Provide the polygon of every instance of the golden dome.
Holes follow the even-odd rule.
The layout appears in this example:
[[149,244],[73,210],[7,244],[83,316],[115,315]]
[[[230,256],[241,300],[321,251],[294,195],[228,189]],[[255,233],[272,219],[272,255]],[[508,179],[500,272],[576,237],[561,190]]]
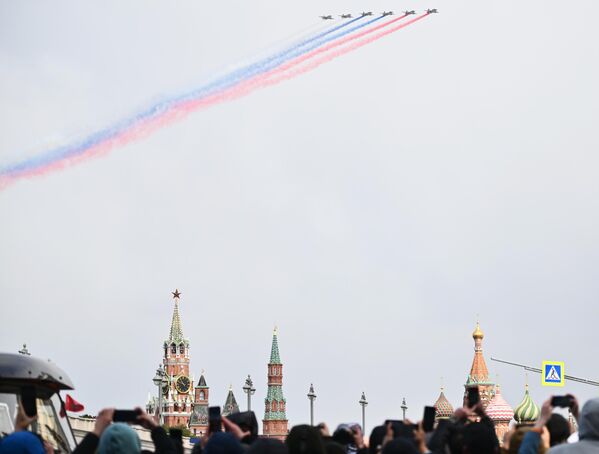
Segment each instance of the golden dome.
[[476,327],[472,335],[472,337],[475,339],[481,339],[484,337],[484,333],[483,332],[480,328],[478,321]]

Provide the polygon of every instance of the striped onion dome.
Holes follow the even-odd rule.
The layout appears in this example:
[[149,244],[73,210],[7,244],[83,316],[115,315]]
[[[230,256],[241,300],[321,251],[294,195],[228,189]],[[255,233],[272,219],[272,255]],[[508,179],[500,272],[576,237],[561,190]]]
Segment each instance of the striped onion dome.
[[447,399],[443,392],[443,388],[441,388],[441,392],[437,400],[434,405],[436,411],[435,416],[435,420],[444,419],[448,419],[453,416],[454,412],[454,408]]
[[525,389],[525,393],[524,397],[522,401],[516,408],[514,412],[514,419],[520,424],[524,423],[528,423],[535,422],[539,418],[540,412],[539,408],[533,401],[529,394],[528,385],[526,385]]
[[496,385],[495,394],[489,403],[486,409],[486,412],[490,419],[494,421],[505,421],[509,422],[514,415],[514,411],[511,407],[505,400],[501,394],[499,385]]

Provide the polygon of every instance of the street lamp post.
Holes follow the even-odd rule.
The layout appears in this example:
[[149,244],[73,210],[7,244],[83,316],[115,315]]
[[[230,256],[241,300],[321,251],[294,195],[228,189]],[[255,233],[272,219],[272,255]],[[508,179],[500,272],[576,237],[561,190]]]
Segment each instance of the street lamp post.
[[245,381],[245,385],[243,386],[243,390],[247,395],[247,411],[251,411],[251,396],[255,393],[256,389],[253,387],[253,383],[251,378],[249,374],[247,378]]
[[153,379],[153,383],[158,387],[158,421],[159,425],[163,425],[162,404],[162,397],[163,393],[162,390],[163,386],[167,381],[165,375],[165,371],[160,364],[156,371],[156,375]]
[[405,396],[402,400],[401,408],[403,413],[403,419],[405,422],[406,416],[406,411],[408,408],[406,403]]
[[312,383],[311,385],[307,396],[310,401],[310,425],[314,426],[314,411],[313,413],[314,408],[313,407],[314,401],[317,397],[314,390],[313,385]]
[[365,408],[368,404],[366,397],[364,392],[362,392],[361,398],[359,402],[362,408],[362,433],[366,433],[365,420]]

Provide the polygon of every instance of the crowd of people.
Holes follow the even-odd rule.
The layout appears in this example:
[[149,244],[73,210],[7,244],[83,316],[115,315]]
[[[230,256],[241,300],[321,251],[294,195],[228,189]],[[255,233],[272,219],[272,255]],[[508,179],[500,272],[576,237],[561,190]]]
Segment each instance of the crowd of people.
[[[332,433],[324,422],[316,426],[298,424],[292,428],[284,441],[258,436],[258,423],[253,413],[246,424],[238,418],[222,417],[217,429],[213,428],[193,448],[192,454],[416,454],[420,453],[447,454],[534,454],[538,453],[561,454],[576,454],[599,453],[599,398],[591,399],[579,410],[577,400],[571,395],[570,411],[578,423],[578,432],[575,431],[567,419],[555,412],[550,399],[543,404],[540,417],[533,426],[516,426],[507,433],[501,443],[497,438],[493,423],[484,410],[482,403],[457,409],[451,419],[438,421],[433,430],[425,431],[422,422],[414,424],[409,421],[390,420],[372,429],[367,439],[359,424],[340,424]],[[143,452],[139,437],[129,424],[113,422],[114,409],[103,409],[96,417],[94,430],[87,434],[75,450],[74,454],[118,454]],[[19,412],[13,433],[0,440],[0,454],[13,453],[41,454],[54,452],[51,446],[34,433],[27,431],[33,419]],[[150,431],[155,454],[183,454],[183,445],[180,437],[174,437],[157,424],[154,417],[137,408],[137,416],[133,422]]]

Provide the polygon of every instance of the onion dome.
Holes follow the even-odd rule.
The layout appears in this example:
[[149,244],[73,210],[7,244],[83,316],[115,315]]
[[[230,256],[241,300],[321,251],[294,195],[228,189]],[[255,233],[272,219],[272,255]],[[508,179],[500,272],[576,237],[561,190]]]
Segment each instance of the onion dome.
[[535,422],[539,418],[540,412],[539,408],[533,401],[529,394],[528,385],[526,385],[524,398],[520,404],[516,408],[514,412],[514,419],[520,424],[525,424]]
[[501,394],[499,385],[496,385],[495,394],[489,403],[485,410],[487,414],[492,421],[505,421],[509,422],[514,415],[514,411],[511,407],[505,400]]
[[435,414],[435,420],[444,419],[448,419],[453,416],[454,412],[454,408],[447,399],[443,391],[443,386],[441,392],[437,400],[434,405],[436,411]]
[[475,339],[483,339],[484,335],[483,331],[482,331],[478,322],[477,323],[477,324],[472,336]]

